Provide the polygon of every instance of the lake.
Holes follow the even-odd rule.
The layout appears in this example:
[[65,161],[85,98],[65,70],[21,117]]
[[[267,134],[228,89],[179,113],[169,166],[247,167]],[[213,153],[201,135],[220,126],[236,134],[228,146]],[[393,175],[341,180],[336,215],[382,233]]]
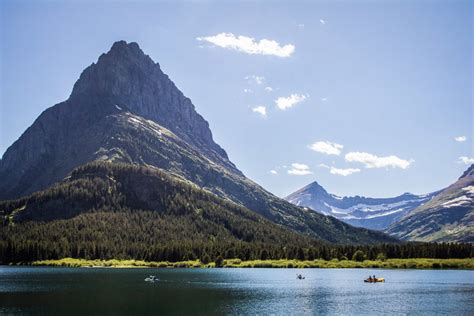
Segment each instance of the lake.
[[[333,314],[408,314],[431,315],[437,314],[474,315],[474,271],[438,270],[330,269],[130,269],[84,268],[10,267],[0,266],[0,314],[102,314],[130,314],[188,314],[280,314],[284,315]],[[370,274],[386,278],[386,283],[369,284],[362,281]],[[150,284],[143,279],[152,273],[161,280]],[[299,281],[296,277],[296,273],[301,273],[307,278]]]

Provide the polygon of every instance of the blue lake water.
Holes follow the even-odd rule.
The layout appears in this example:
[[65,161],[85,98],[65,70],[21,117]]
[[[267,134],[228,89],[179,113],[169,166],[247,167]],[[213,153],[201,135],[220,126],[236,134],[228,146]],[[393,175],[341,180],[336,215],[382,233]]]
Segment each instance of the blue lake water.
[[[0,314],[14,314],[101,315],[136,314],[163,315],[180,314],[184,315],[263,314],[297,315],[326,314],[378,315],[382,314],[413,315],[474,315],[474,271],[438,270],[330,269],[126,269],[86,268],[82,269],[27,267],[0,267]],[[370,274],[386,278],[386,283],[369,284],[362,282]],[[149,284],[143,280],[150,274],[156,275],[161,281]],[[299,281],[296,277],[296,273],[301,273],[307,278]]]

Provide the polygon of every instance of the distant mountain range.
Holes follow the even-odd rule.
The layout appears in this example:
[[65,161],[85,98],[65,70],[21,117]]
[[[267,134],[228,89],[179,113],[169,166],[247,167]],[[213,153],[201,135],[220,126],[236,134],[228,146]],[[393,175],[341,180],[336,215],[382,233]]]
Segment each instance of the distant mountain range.
[[474,242],[474,205],[473,201],[474,193],[474,168],[472,165],[456,183],[443,190],[423,195],[416,195],[407,193],[391,198],[371,198],[359,196],[347,197],[341,197],[329,193],[316,181],[289,195],[285,199],[296,205],[306,207],[325,215],[329,215],[355,226],[384,231],[400,239],[419,241],[459,241]]
[[[53,245],[61,240],[72,247],[77,247],[78,239],[70,231],[79,218],[113,217],[124,239],[133,240],[134,231],[146,230],[152,236],[158,236],[164,231],[177,231],[173,229],[180,220],[190,222],[198,214],[211,216],[200,222],[202,235],[200,240],[211,240],[217,243],[217,232],[227,240],[255,243],[288,239],[309,238],[314,241],[350,244],[367,244],[398,241],[384,233],[351,226],[336,219],[294,205],[273,195],[246,177],[229,159],[225,151],[215,143],[208,122],[194,110],[194,106],[150,57],[144,54],[137,43],[115,42],[109,51],[84,70],[67,100],[45,110],[12,146],[5,153],[0,161],[0,200],[0,216],[3,220],[1,235],[17,239],[35,224],[36,242],[41,239],[41,232],[58,230],[47,242]],[[125,214],[141,225],[150,218],[149,211],[166,216],[167,220],[160,220],[158,226],[122,229]],[[83,241],[93,245],[101,245],[100,223],[94,223],[94,233]],[[258,222],[263,232],[268,227],[272,232],[267,235],[256,233],[249,237],[239,231],[243,226],[253,230]],[[191,242],[196,229],[185,231],[193,225],[183,225],[183,232]],[[125,172],[113,164],[141,166],[140,170],[131,169]],[[179,180],[178,188],[168,194],[167,183]],[[217,211],[203,210],[206,201],[214,203]],[[178,197],[195,188],[188,202]],[[243,217],[239,225],[235,224],[237,214]],[[204,200],[193,206],[196,196]],[[166,205],[172,205],[176,212],[170,212]]]
[[322,214],[332,216],[352,225],[360,227],[364,227],[377,230],[383,230],[412,210],[430,200],[436,193],[421,195],[416,195],[408,193],[395,197],[389,198],[372,198],[360,196],[342,197],[329,193],[320,185],[316,182],[314,182],[289,195],[285,199],[296,205],[310,208]]

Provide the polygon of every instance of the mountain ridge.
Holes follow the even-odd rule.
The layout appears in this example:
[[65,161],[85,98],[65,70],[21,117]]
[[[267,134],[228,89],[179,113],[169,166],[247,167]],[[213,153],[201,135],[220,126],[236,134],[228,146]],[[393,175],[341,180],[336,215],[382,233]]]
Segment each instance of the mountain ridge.
[[461,175],[458,180],[441,191],[431,200],[425,204],[416,208],[388,227],[387,232],[396,237],[405,240],[409,240],[431,242],[467,242],[474,243],[474,163]]

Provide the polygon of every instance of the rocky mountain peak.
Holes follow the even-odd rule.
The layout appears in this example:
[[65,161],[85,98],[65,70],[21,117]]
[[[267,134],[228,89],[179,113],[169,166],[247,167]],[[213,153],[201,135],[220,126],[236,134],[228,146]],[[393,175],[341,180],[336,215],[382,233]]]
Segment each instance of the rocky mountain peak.
[[116,105],[120,108],[155,122],[168,129],[190,144],[193,145],[213,160],[229,162],[226,152],[214,142],[208,122],[202,116],[196,112],[195,108],[190,99],[186,97],[152,59],[141,50],[137,43],[131,42],[119,41],[114,43],[109,51],[99,57],[98,61],[85,69],[74,86],[70,100],[81,105],[85,103],[110,107]]
[[303,189],[303,190],[308,191],[314,193],[328,194],[326,190],[316,181],[315,181],[311,183],[304,188]]
[[128,43],[127,42],[123,40],[119,40],[119,41],[114,42],[110,50],[110,52],[131,51],[137,53],[144,54],[142,50],[141,50],[139,46],[136,42],[132,42]]
[[75,84],[71,96],[71,98],[86,94],[94,93],[99,95],[122,94],[131,93],[130,89],[120,90],[125,88],[130,79],[138,79],[144,76],[148,76],[158,78],[163,75],[158,64],[155,64],[152,59],[141,50],[137,43],[127,43],[124,41],[116,41],[108,52],[101,55],[96,63],[92,64],[83,71],[79,79]]

